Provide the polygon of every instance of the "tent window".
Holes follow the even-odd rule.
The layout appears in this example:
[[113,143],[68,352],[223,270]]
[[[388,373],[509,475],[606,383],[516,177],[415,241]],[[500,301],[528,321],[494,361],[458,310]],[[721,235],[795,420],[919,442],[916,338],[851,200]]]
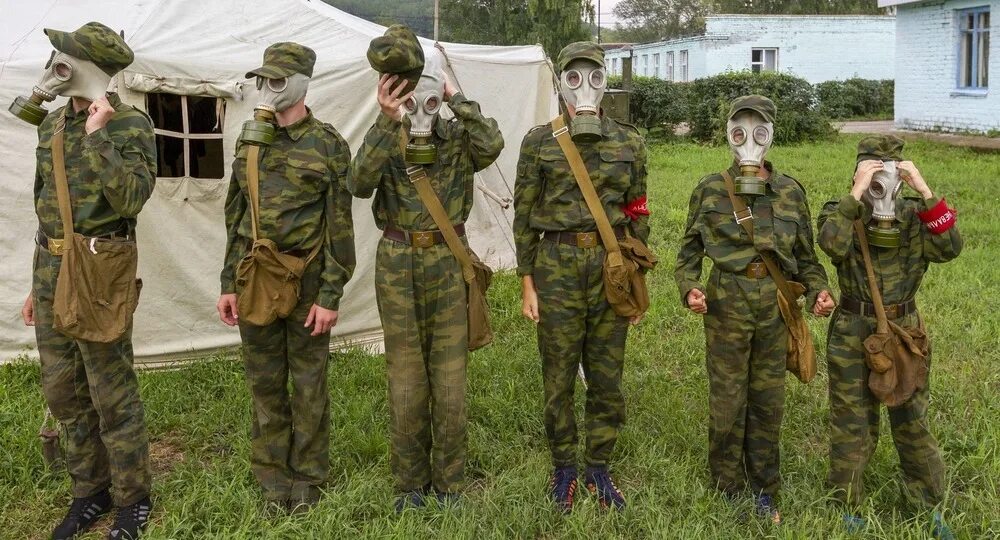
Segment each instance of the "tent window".
[[157,148],[159,176],[169,178],[186,177],[208,179],[222,179],[224,174],[223,130],[225,111],[225,99],[203,96],[186,96],[162,93],[148,93],[147,97],[147,110],[153,122]]

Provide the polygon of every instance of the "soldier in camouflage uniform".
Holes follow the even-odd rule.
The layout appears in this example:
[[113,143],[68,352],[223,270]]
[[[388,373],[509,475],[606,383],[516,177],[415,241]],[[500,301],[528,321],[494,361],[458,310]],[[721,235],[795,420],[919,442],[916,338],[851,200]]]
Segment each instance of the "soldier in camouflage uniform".
[[320,488],[329,476],[330,419],[327,383],[330,329],[337,323],[340,298],[355,266],[351,197],[344,186],[350,159],[350,148],[334,127],[315,118],[304,103],[306,85],[313,72],[315,53],[302,45],[284,42],[266,48],[263,66],[246,74],[247,78],[258,77],[259,87],[283,90],[262,96],[276,111],[277,129],[272,145],[262,146],[259,161],[259,236],[274,241],[283,252],[306,259],[316,246],[322,246],[302,276],[298,305],[287,317],[261,327],[239,320],[235,269],[253,242],[247,175],[248,142],[238,143],[225,210],[228,237],[218,308],[222,321],[231,326],[239,324],[247,376],[253,403],[251,434],[251,466],[268,502],[297,511],[307,510],[319,500]]
[[147,432],[133,362],[131,330],[115,342],[99,343],[70,338],[54,329],[53,305],[56,282],[60,268],[63,233],[53,171],[53,133],[63,128],[65,163],[75,232],[88,237],[133,239],[137,215],[153,191],[156,165],[154,135],[149,117],[125,103],[114,93],[105,93],[111,78],[133,61],[133,53],[117,33],[100,23],[90,22],[74,32],[45,30],[56,51],[39,86],[53,95],[72,97],[70,102],[47,115],[39,126],[34,201],[39,223],[33,266],[33,286],[22,312],[26,323],[35,327],[42,374],[42,390],[52,414],[65,427],[67,468],[72,481],[73,502],[67,516],[52,532],[53,539],[72,538],[86,530],[114,505],[120,508],[109,538],[137,538],[147,521],[152,506],[149,498],[151,486]]
[[[586,377],[586,421],[585,484],[604,507],[624,508],[625,500],[608,473],[608,464],[625,417],[625,403],[621,387],[628,319],[615,313],[606,299],[602,274],[606,252],[597,232],[597,225],[549,123],[529,130],[522,142],[515,186],[515,217],[513,225],[519,273],[522,278],[523,314],[536,323],[544,384],[544,421],[554,468],[550,487],[552,497],[563,512],[571,511],[577,484],[577,426],[574,411],[574,383],[581,364]],[[610,222],[619,238],[627,232],[645,243],[650,235],[646,202],[646,146],[635,127],[596,113],[588,110],[601,136],[594,142],[575,142]],[[603,48],[592,42],[575,42],[562,49],[557,60],[566,110],[567,126],[576,121],[584,101],[567,95],[571,87],[591,86],[588,109],[600,102],[599,94],[603,89],[604,65]]]
[[[826,203],[818,219],[819,245],[830,257],[837,268],[842,299],[830,322],[827,354],[829,378],[831,441],[829,482],[836,491],[837,498],[856,510],[864,495],[862,476],[878,442],[881,404],[868,387],[870,370],[866,364],[863,342],[875,329],[876,321],[864,263],[853,225],[857,219],[867,224],[872,218],[872,208],[861,201],[876,172],[883,170],[883,161],[895,161],[904,181],[919,194],[921,198],[898,198],[895,205],[897,224],[901,234],[898,248],[871,248],[875,274],[889,318],[901,326],[922,327],[914,299],[929,264],[947,262],[958,256],[963,244],[952,210],[932,192],[912,162],[902,160],[903,141],[893,136],[877,136],[863,139],[858,145],[857,166],[851,192],[839,200]],[[925,386],[903,404],[888,409],[893,438],[900,460],[907,497],[919,505],[934,507],[942,502],[945,489],[945,466],[927,419],[929,387]],[[935,514],[935,532],[940,537],[951,537],[939,514]],[[849,528],[861,528],[865,522],[850,512],[845,518]]]
[[[496,121],[483,115],[478,104],[459,92],[444,75],[443,62],[436,50],[424,51],[429,60],[415,92],[427,92],[417,104],[413,92],[403,92],[408,83],[400,74],[424,63],[415,35],[396,29],[401,35],[396,46],[400,49],[379,81],[377,97],[381,112],[352,161],[348,179],[349,190],[358,198],[375,196],[372,206],[376,224],[384,233],[376,250],[375,273],[376,296],[384,334],[389,389],[391,466],[400,495],[396,501],[396,512],[423,505],[432,488],[441,504],[455,500],[464,480],[466,433],[466,367],[468,355],[467,292],[461,269],[405,171],[413,163],[405,162],[401,143],[419,114],[432,113],[428,143],[436,149],[436,159],[423,167],[452,224],[465,243],[464,223],[472,211],[475,174],[495,161],[505,145]],[[444,99],[455,116],[448,121],[432,112]]]
[[[713,484],[728,495],[735,495],[748,483],[760,514],[779,524],[781,519],[774,501],[780,487],[779,434],[783,410],[788,331],[779,312],[776,287],[759,255],[766,250],[779,264],[786,278],[805,284],[808,304],[816,315],[828,316],[835,304],[829,294],[825,271],[816,258],[810,214],[805,191],[795,179],[779,173],[769,161],[763,161],[757,176],[764,181],[764,195],[744,197],[753,217],[754,238],[752,242],[735,216],[722,173],[703,177],[692,193],[686,227],[677,258],[675,276],[684,305],[704,317],[706,340],[706,361],[709,380],[709,464]],[[733,101],[729,116],[731,122],[741,113],[758,125],[772,124],[776,106],[762,96],[744,96]],[[706,287],[700,282],[703,258],[707,256],[714,263]],[[733,177],[742,174],[735,160],[728,170]]]

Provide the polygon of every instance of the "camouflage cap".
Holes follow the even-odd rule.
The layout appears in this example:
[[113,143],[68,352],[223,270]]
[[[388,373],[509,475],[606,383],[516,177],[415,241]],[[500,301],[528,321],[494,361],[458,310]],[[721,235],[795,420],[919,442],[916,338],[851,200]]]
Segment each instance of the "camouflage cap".
[[422,73],[425,63],[425,55],[417,37],[410,28],[404,25],[397,24],[389,27],[383,35],[372,40],[367,51],[367,58],[372,68],[382,74],[394,74],[409,82],[403,92],[404,94],[414,89]]
[[593,61],[603,68],[605,66],[604,55],[604,49],[599,44],[589,41],[577,41],[569,44],[562,49],[558,55],[556,65],[557,72],[561,73],[571,61],[580,59]]
[[868,160],[893,161],[902,161],[902,153],[905,143],[901,138],[891,135],[874,135],[863,138],[858,144],[857,162]]
[[98,22],[88,22],[74,32],[61,31],[47,28],[43,30],[56,50],[80,59],[91,61],[109,76],[113,76],[132,63],[134,59],[133,52],[124,41],[123,37],[108,27]]
[[280,42],[271,45],[264,52],[262,66],[246,73],[247,79],[259,76],[272,79],[279,79],[300,73],[312,78],[316,54],[311,48],[292,42]]
[[772,100],[764,96],[758,95],[747,95],[736,98],[732,101],[728,117],[730,120],[739,112],[745,110],[751,110],[756,112],[762,116],[768,122],[773,123],[776,113],[776,107]]

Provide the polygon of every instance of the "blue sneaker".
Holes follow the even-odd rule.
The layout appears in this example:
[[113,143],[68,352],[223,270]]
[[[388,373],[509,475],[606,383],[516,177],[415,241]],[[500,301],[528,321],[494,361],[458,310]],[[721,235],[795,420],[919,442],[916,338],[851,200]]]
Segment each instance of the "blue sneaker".
[[774,525],[782,525],[782,518],[773,499],[773,497],[767,494],[763,494],[756,498],[755,505],[756,512],[759,516],[767,518]]
[[550,482],[550,492],[553,499],[557,506],[565,515],[572,511],[574,497],[578,484],[576,466],[563,466],[555,469]]
[[423,508],[426,504],[425,498],[429,490],[429,487],[418,489],[404,493],[398,497],[395,502],[395,513],[400,514],[408,508]]
[[867,521],[862,517],[852,514],[844,514],[843,519],[845,528],[849,535],[859,534],[865,530],[867,526]]
[[624,509],[626,505],[625,500],[621,492],[615,485],[606,467],[588,467],[585,474],[585,483],[586,487],[591,494],[597,497],[602,509],[614,508],[616,510],[620,511]]
[[935,539],[944,540],[954,540],[955,537],[949,526],[948,526],[940,512],[934,512],[932,518],[932,535]]

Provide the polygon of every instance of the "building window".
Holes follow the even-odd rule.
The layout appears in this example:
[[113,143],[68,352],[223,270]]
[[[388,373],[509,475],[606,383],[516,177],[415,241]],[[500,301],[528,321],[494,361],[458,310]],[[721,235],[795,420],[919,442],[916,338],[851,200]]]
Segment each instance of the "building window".
[[672,51],[666,53],[666,63],[665,76],[666,80],[670,81],[674,81],[674,54]]
[[642,75],[647,76],[648,74],[648,55],[642,55]]
[[161,93],[148,93],[146,97],[147,111],[153,122],[157,151],[158,176],[168,178],[183,178],[220,179],[224,177],[223,129],[225,112],[225,99],[203,96],[189,96]]
[[612,69],[611,71],[613,75],[615,75],[619,74],[618,69],[618,63],[619,59],[617,58],[613,58],[612,61]]
[[990,11],[988,7],[981,7],[959,11],[959,22],[958,83],[959,88],[976,89],[988,89],[989,43]]
[[766,71],[777,71],[778,55],[778,48],[753,48],[751,55],[751,69],[753,73],[758,73]]
[[688,50],[683,50],[679,52],[680,74],[680,82],[688,82]]

